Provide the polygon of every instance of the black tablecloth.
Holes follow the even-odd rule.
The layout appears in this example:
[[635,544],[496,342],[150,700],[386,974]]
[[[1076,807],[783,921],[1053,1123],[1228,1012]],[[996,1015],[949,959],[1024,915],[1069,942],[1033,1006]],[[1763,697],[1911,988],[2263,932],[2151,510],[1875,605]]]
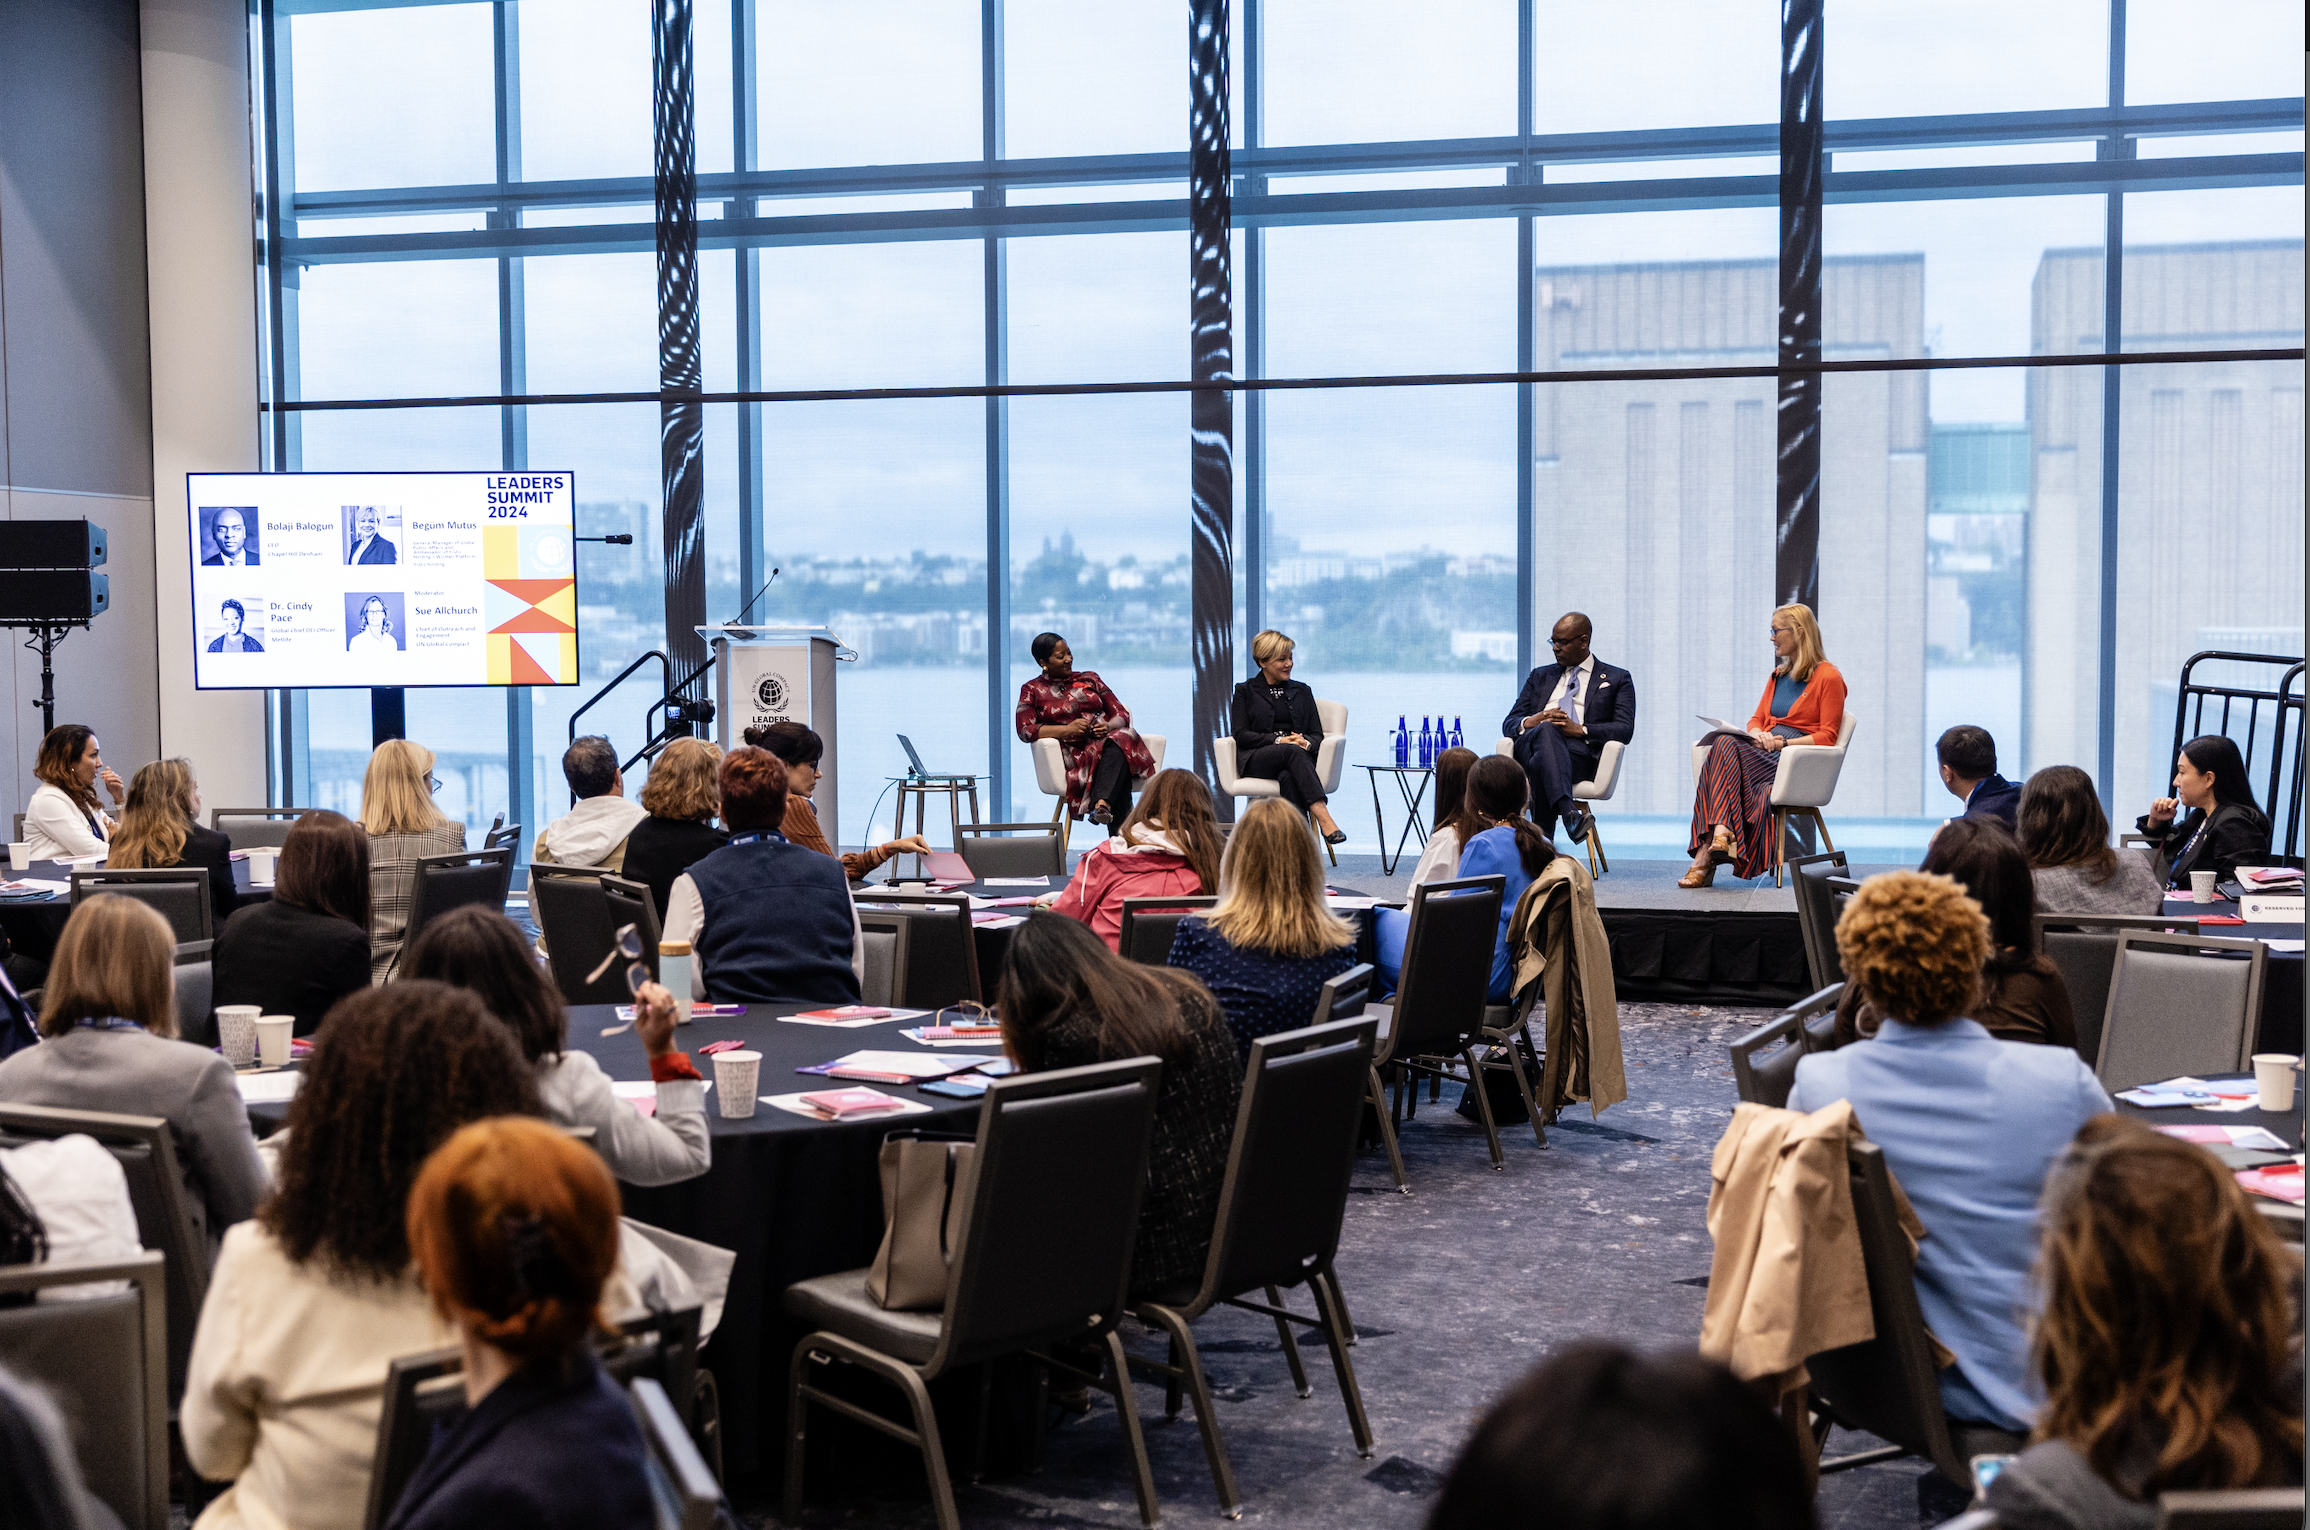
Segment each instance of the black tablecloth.
[[[2117,1111],[2157,1126],[2181,1125],[2260,1126],[2284,1142],[2289,1151],[2302,1151],[2305,1135],[2304,1105],[2310,1102],[2310,1094],[2298,1087],[2293,1110],[2282,1113],[2253,1109],[2236,1112],[2214,1112],[2182,1107],[2146,1108],[2115,1100]],[[2301,1205],[2248,1194],[2258,1207],[2265,1208],[2275,1224],[2300,1224],[2303,1214]],[[2238,1081],[2235,1075],[2218,1075],[2207,1078],[2210,1083]],[[2299,1242],[2299,1230],[2282,1234]],[[2250,1075],[2241,1081],[2251,1085]]]
[[[0,927],[15,952],[47,963],[71,911],[69,893],[58,893],[44,900],[0,902]],[[271,900],[271,884],[251,887],[247,860],[236,857],[231,864],[241,907]],[[34,860],[24,872],[8,872],[9,880],[38,880],[69,883],[73,867],[64,863]]]

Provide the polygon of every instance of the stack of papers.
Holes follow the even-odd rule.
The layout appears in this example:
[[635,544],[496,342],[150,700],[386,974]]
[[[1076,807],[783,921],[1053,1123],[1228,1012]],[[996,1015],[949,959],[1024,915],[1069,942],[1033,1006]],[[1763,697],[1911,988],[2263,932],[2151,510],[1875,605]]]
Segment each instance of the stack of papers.
[[[931,1107],[919,1102],[891,1096],[869,1089],[850,1089],[837,1091],[808,1092],[759,1097],[761,1103],[815,1120],[832,1121],[930,1112]],[[847,1101],[847,1108],[831,1109],[820,1102]]]
[[2305,1173],[2302,1155],[2295,1155],[2294,1162],[2237,1171],[2236,1177],[2242,1188],[2269,1198],[2301,1205],[2305,1202]]
[[2236,873],[2238,880],[2250,889],[2260,891],[2302,891],[2304,887],[2304,871],[2299,868],[2280,866],[2263,867],[2239,867]]
[[301,1072],[282,1068],[259,1073],[235,1074],[236,1086],[245,1104],[285,1103],[293,1098],[301,1081]]
[[2279,1152],[2287,1151],[2286,1144],[2264,1128],[2249,1126],[2225,1126],[2209,1124],[2161,1125],[2153,1130],[2185,1141],[2209,1145],[2223,1145]]
[[889,1008],[877,1006],[853,1005],[804,1012],[780,1018],[782,1022],[843,1028],[854,1028],[882,1023],[889,1020],[919,1018],[931,1012],[920,1009]]
[[2258,1090],[2253,1082],[2233,1080],[2210,1083],[2192,1076],[2183,1076],[2120,1092],[2115,1098],[2140,1107],[2153,1108],[2188,1106],[2203,1110],[2229,1112],[2257,1108]]
[[799,1067],[797,1073],[822,1075],[835,1078],[902,1083],[938,1078],[1000,1061],[997,1057],[983,1054],[942,1056],[892,1051],[862,1050],[824,1064]]

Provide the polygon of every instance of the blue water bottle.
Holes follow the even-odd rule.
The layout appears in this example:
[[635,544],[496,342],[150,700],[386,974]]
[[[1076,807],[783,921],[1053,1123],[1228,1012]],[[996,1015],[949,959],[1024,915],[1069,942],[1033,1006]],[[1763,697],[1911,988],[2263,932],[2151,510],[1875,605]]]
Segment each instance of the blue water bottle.
[[1464,737],[1460,718],[1455,715],[1450,736],[1450,747],[1457,748],[1465,748]]
[[1418,741],[1418,763],[1423,768],[1432,767],[1434,754],[1433,737],[1430,719],[1425,713]]
[[1397,727],[1394,731],[1393,744],[1394,764],[1399,768],[1407,767],[1409,763],[1409,735],[1405,716],[1400,714]]

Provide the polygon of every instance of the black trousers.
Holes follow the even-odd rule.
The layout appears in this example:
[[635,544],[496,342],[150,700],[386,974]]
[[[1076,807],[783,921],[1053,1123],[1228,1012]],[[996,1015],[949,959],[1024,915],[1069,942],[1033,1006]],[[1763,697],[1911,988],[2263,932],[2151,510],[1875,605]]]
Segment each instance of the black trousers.
[[1326,794],[1315,766],[1315,751],[1294,744],[1275,743],[1248,751],[1239,760],[1238,769],[1240,776],[1276,780],[1284,800],[1303,812],[1326,800]]
[[1131,776],[1126,758],[1119,744],[1110,739],[1105,741],[1093,774],[1089,801],[1094,805],[1104,802],[1111,806],[1113,825],[1120,825],[1131,809]]
[[1582,740],[1578,746],[1552,724],[1541,723],[1521,734],[1514,744],[1514,755],[1524,767],[1531,787],[1530,815],[1545,834],[1552,835],[1560,818],[1576,803],[1571,790],[1576,783],[1594,779],[1598,766],[1598,749]]

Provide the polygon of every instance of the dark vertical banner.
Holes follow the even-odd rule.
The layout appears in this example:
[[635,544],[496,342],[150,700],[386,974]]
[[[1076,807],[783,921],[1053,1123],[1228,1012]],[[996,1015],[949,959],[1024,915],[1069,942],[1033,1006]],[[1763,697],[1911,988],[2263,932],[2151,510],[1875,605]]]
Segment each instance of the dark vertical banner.
[[[691,0],[653,0],[655,214],[660,375],[666,646],[680,673],[689,673],[705,661],[705,645],[694,629],[706,620],[703,551],[703,407],[698,398],[702,385]],[[706,694],[701,681],[692,693]]]
[[1231,390],[1233,337],[1230,247],[1229,0],[1190,0],[1189,243],[1191,278],[1191,402],[1192,480],[1191,610],[1194,732],[1193,769],[1208,783],[1215,782],[1211,743],[1226,725],[1227,704],[1233,683],[1233,411]]
[[1780,141],[1780,224],[1778,356],[1778,457],[1776,514],[1776,600],[1781,603],[1803,603],[1818,611],[1822,378],[1816,369],[1822,359],[1823,59],[1823,0],[1783,0]]

